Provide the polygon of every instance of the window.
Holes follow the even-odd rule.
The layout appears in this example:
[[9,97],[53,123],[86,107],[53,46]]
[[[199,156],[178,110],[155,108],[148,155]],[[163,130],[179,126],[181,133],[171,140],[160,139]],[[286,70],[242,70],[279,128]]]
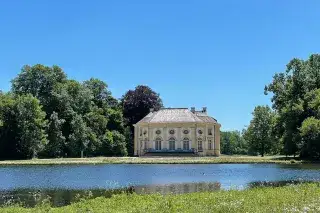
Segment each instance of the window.
[[157,138],[155,142],[155,149],[157,150],[161,150],[161,139],[159,138]]
[[188,138],[184,138],[183,141],[183,150],[189,150],[189,139]]
[[210,127],[208,130],[208,135],[212,135],[212,129]]
[[175,150],[175,139],[174,138],[170,138],[169,141],[169,150]]
[[213,149],[213,146],[211,145],[213,145],[211,140],[208,140],[208,149],[211,150]]
[[202,139],[198,139],[198,151],[202,151],[203,150],[202,143]]

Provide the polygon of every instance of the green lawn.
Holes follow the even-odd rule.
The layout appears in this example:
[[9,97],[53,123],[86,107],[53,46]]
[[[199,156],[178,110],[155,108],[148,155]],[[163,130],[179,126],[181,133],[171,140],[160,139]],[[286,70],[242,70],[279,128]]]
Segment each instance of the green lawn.
[[315,183],[305,184],[273,188],[269,187],[261,188],[255,188],[242,191],[230,191],[202,192],[178,195],[162,195],[158,194],[146,195],[138,195],[134,194],[130,195],[125,194],[119,195],[115,195],[111,198],[105,198],[101,197],[93,199],[84,200],[65,207],[55,208],[51,208],[48,204],[44,204],[35,208],[28,209],[16,206],[12,207],[0,208],[0,212],[28,212],[32,213],[41,212],[113,212],[117,213],[122,212],[139,212],[143,213],[152,212],[194,212],[198,213],[205,212],[235,212],[239,213],[250,212],[254,213],[259,212],[320,212],[320,191],[319,184]]
[[68,164],[207,164],[230,163],[280,163],[284,164],[295,163],[303,163],[303,161],[297,160],[285,160],[285,156],[268,156],[264,157],[252,156],[231,156],[223,155],[219,157],[104,157],[82,158],[70,158],[48,159],[40,159],[24,160],[0,161],[0,165],[33,165]]

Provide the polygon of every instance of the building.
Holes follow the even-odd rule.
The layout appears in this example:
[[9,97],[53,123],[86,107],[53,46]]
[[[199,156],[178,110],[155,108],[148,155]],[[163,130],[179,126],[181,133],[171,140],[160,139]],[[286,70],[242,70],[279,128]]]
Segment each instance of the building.
[[207,114],[207,108],[205,107],[200,111],[196,111],[193,106],[190,111],[188,108],[163,108],[157,111],[151,109],[149,114],[147,115],[134,126],[134,155],[142,156],[148,153],[160,153],[165,156],[165,153],[189,153],[193,153],[202,156],[220,156],[220,129],[221,125],[217,122],[218,121]]

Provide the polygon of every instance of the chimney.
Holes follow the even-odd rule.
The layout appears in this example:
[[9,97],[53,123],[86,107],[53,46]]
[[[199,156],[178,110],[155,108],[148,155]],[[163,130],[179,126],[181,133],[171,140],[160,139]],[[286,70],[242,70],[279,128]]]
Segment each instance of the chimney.
[[191,112],[194,113],[195,113],[195,107],[191,107]]
[[150,108],[150,112],[154,112],[154,108]]
[[205,113],[207,113],[207,107],[203,107],[203,108],[202,112]]

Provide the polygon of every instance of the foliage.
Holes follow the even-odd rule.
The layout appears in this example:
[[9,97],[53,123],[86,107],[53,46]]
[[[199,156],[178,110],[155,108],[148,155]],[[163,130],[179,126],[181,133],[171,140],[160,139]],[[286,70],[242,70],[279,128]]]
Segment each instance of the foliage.
[[45,114],[42,110],[38,99],[37,99],[30,94],[18,96],[20,95],[15,96],[11,94],[1,95],[1,101],[0,109],[3,120],[3,124],[0,128],[0,146],[1,158],[7,159],[18,158],[29,158],[36,157],[38,152],[42,150],[47,142],[45,130],[47,123],[45,119]]
[[80,157],[80,153],[85,150],[88,146],[89,141],[88,138],[88,132],[86,124],[80,115],[75,115],[72,121],[71,122],[71,133],[69,136],[69,140],[67,144],[67,145],[69,152],[72,156],[79,157]]
[[243,155],[248,154],[248,147],[247,142],[244,138],[242,134],[238,131],[227,131],[223,132],[222,130],[221,135],[221,143],[220,141],[221,153],[224,154],[229,154],[227,155],[238,154]]
[[[56,66],[50,67],[38,64],[33,66],[26,65],[22,68],[21,72],[12,82],[12,92],[7,94],[1,92],[0,95],[0,155],[3,159],[26,158],[36,157],[38,155],[45,158],[52,157],[80,157],[82,152],[87,156],[95,156],[99,155],[114,156],[112,155],[122,156],[127,154],[126,143],[133,143],[127,140],[125,131],[125,127],[122,109],[119,104],[118,100],[114,98],[108,88],[106,83],[98,79],[91,78],[91,79],[82,83],[71,79],[67,79],[66,75],[60,67]],[[112,143],[107,146],[105,145],[111,141],[106,138],[111,133]]]
[[92,93],[94,97],[93,100],[96,106],[100,107],[98,108],[111,107],[117,107],[118,103],[118,101],[113,97],[112,97],[111,93],[108,89],[108,87],[106,83],[98,79],[92,78],[89,80],[84,82],[84,86],[88,88]]
[[256,106],[253,113],[253,118],[251,121],[249,126],[244,135],[245,138],[248,142],[249,147],[251,151],[257,152],[262,156],[266,155],[264,154],[269,154],[274,148],[275,140],[272,136],[273,118],[274,114],[268,106]]
[[59,83],[63,83],[66,79],[66,75],[59,66],[54,66],[50,67],[39,64],[33,66],[25,65],[22,69],[20,73],[12,82],[12,92],[19,95],[26,94],[31,94],[35,97],[39,99],[41,104],[46,112],[49,118],[53,110],[51,108],[51,94],[54,87]]
[[25,208],[16,206],[0,208],[0,212],[22,212],[78,212],[140,212],[232,212],[236,213],[275,212],[320,212],[320,190],[318,182],[310,184],[305,184],[277,187],[254,188],[245,190],[236,190],[209,192],[201,192],[182,194],[177,195],[171,194],[167,195],[155,194],[151,194],[141,195],[124,193],[119,195],[115,195],[110,198],[100,197],[93,199],[88,199],[60,208],[53,208],[46,204],[41,205],[34,208]]
[[316,159],[320,159],[320,120],[315,118],[316,117],[310,117],[305,120],[304,120],[300,129],[302,137],[302,145],[303,143],[302,151],[302,155],[311,156]]
[[[126,126],[130,127],[131,132],[132,136],[134,132],[133,124],[135,124],[139,121],[149,113],[151,108],[155,110],[159,110],[163,106],[162,101],[159,95],[147,86],[139,85],[134,90],[130,90],[122,97],[121,102],[123,113],[126,122]],[[131,143],[127,143],[127,147],[129,155],[133,155],[133,140]]]
[[121,134],[117,131],[112,131],[113,143],[113,155],[122,156],[126,156],[127,154],[126,144],[126,140],[125,136]]
[[49,67],[39,64],[33,66],[25,65],[18,76],[12,80],[12,93],[6,93],[0,92],[0,155],[2,159],[29,158],[38,156],[43,158],[54,157],[80,157],[82,152],[87,156],[126,156],[128,147],[133,154],[133,124],[146,115],[151,107],[158,109],[163,105],[159,95],[146,86],[137,86],[135,90],[128,91],[123,97],[120,104],[117,99],[113,97],[106,83],[98,79],[92,78],[82,83],[68,78],[60,67],[56,66]]
[[63,157],[64,153],[65,145],[66,138],[63,136],[61,128],[65,121],[64,119],[59,119],[58,113],[54,112],[53,112],[50,117],[49,122],[48,129],[47,127],[48,139],[48,143],[45,148],[44,153],[40,154],[46,157]]
[[[284,153],[288,155],[292,154],[295,155],[299,153],[305,157],[317,157],[317,152],[312,151],[309,149],[317,149],[314,143],[308,140],[310,135],[306,131],[308,125],[310,125],[311,120],[305,121],[312,116],[319,120],[320,80],[320,55],[312,54],[307,61],[296,59],[296,58],[290,61],[285,72],[276,74],[273,78],[273,81],[265,87],[265,93],[272,92],[272,98],[271,100],[278,117],[278,121],[277,130],[275,131],[276,135],[283,143],[284,149]],[[302,129],[305,132],[301,132]]]

